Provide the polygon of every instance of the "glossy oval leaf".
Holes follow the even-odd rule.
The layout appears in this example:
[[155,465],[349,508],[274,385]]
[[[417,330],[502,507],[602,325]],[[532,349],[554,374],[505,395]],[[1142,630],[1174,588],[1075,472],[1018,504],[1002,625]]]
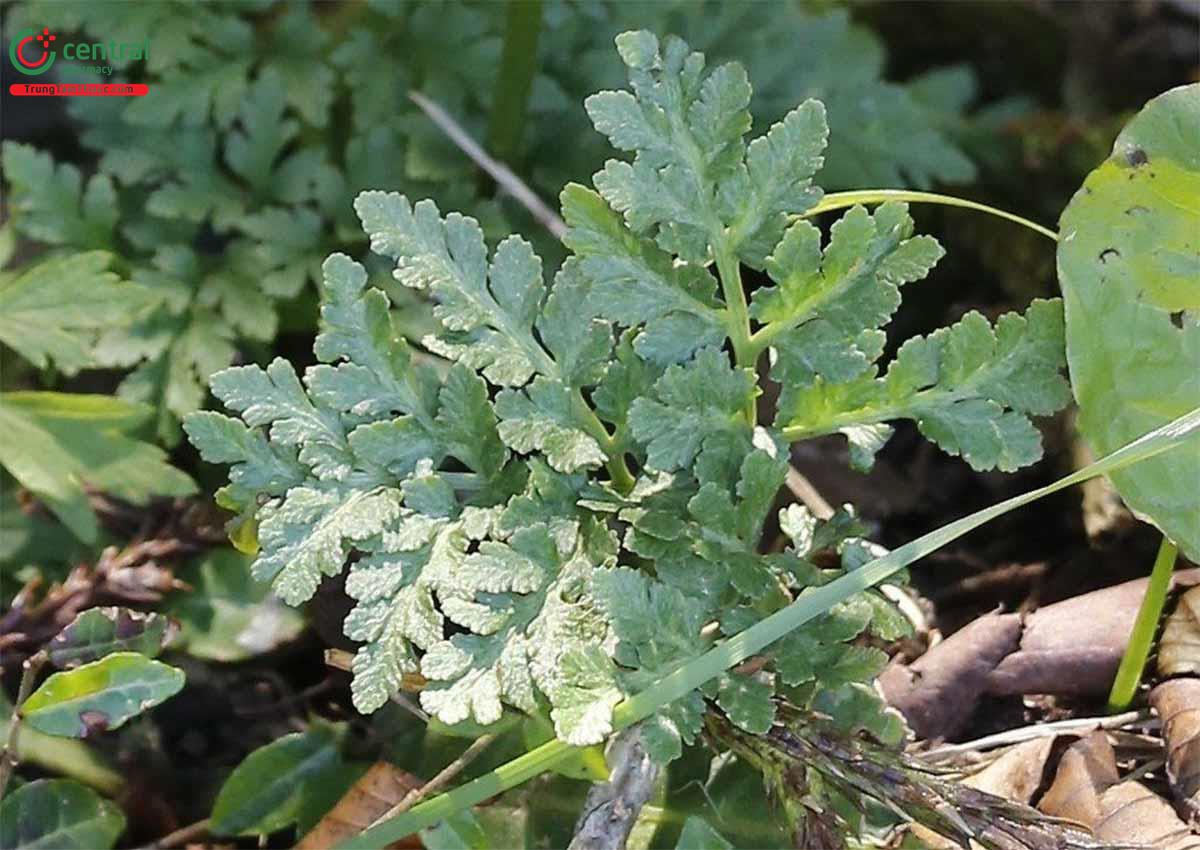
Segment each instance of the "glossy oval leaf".
[[113,847],[125,827],[125,817],[118,807],[82,784],[69,780],[36,780],[24,785],[8,794],[0,804],[0,847],[10,850],[103,850]]
[[318,726],[306,732],[286,735],[250,753],[232,773],[221,788],[213,809],[210,829],[213,834],[230,836],[269,833],[296,823],[301,814],[300,807],[305,798],[305,788],[315,783],[319,784],[342,772],[335,729],[327,726]]
[[131,718],[165,701],[183,687],[185,678],[183,671],[134,652],[118,652],[71,670],[53,674],[21,705],[20,712],[28,726],[50,735],[79,738],[119,727]]
[[[1065,304],[1067,352],[1072,386],[1080,408],[1079,427],[1094,453],[1101,456],[1200,405],[1200,83],[1173,89],[1149,102],[1119,135],[1110,158],[1091,173],[1063,213],[1057,266]],[[1131,510],[1160,527],[1192,561],[1200,557],[1200,444],[1194,444],[1113,474],[1112,480]]]
[[111,606],[93,608],[82,612],[49,642],[47,649],[51,663],[61,669],[73,668],[102,658],[114,652],[136,652],[148,657],[155,657],[177,632],[178,628],[169,618],[153,613],[143,613],[120,607]]

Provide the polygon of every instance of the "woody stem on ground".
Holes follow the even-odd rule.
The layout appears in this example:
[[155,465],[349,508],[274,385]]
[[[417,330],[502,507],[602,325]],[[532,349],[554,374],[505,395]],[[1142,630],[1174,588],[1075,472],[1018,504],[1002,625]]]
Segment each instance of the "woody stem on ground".
[[20,708],[30,694],[39,672],[49,658],[44,652],[38,652],[25,661],[16,699],[14,703],[6,741],[0,759],[0,799],[3,798],[16,766],[19,762],[19,738],[22,722]]
[[633,726],[624,730],[614,738],[608,749],[607,760],[611,768],[608,780],[593,784],[589,791],[568,850],[620,850],[625,847],[628,838],[643,809],[655,792],[662,768],[650,758],[641,739],[641,726]]
[[1164,535],[1159,549],[1144,597],[1138,612],[1130,639],[1122,659],[1109,696],[1108,704],[1111,711],[1123,711],[1131,704],[1135,695],[1156,634],[1159,621],[1166,601],[1177,556],[1177,550],[1174,544]]

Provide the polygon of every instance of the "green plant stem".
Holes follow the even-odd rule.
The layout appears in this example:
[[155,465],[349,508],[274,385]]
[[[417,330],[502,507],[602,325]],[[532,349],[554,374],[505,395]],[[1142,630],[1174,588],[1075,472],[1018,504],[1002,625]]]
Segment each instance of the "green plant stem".
[[[1000,516],[1070,486],[1124,468],[1177,447],[1200,434],[1200,407],[1081,469],[1050,484],[1000,502],[922,536],[809,593],[674,671],[648,688],[618,704],[613,715],[613,729],[621,729],[646,718],[731,667],[743,661],[848,598],[880,582],[923,557]],[[575,749],[557,738],[474,780],[419,805],[398,818],[381,823],[338,845],[339,850],[375,850],[427,827],[456,812],[485,801],[550,769]]]
[[978,382],[970,379],[951,391],[931,389],[916,392],[903,404],[887,404],[877,407],[866,407],[844,412],[819,422],[788,426],[782,429],[782,435],[790,443],[836,433],[843,428],[854,425],[878,424],[907,416],[917,416],[920,410],[934,405],[951,403],[962,398],[970,398]]
[[[736,364],[741,367],[754,368],[756,357],[750,341],[750,326],[749,313],[740,273],[740,264],[736,256],[726,245],[718,243],[715,259],[726,306],[726,318],[727,332],[733,346]],[[757,424],[757,411],[752,398],[745,407],[744,413],[751,426]]]
[[627,465],[620,441],[615,436],[610,434],[605,426],[583,397],[577,388],[572,397],[572,402],[587,433],[597,441],[608,458],[605,464],[614,485],[621,493],[627,493],[632,490],[635,480]]
[[1134,627],[1115,678],[1108,701],[1109,710],[1115,712],[1123,711],[1132,703],[1153,644],[1159,621],[1166,602],[1177,555],[1177,547],[1164,535],[1157,555],[1147,588],[1136,618]]
[[860,204],[872,204],[893,201],[934,204],[964,208],[984,212],[1019,224],[1056,242],[1059,237],[1054,231],[1021,216],[975,201],[929,192],[898,190],[861,190],[828,194],[815,206],[804,213],[802,217],[807,218],[826,212],[845,208]]
[[542,17],[542,0],[510,0],[506,12],[506,26],[500,67],[493,96],[487,140],[488,148],[499,160],[514,165],[524,127],[530,91],[537,68],[537,49]]
[[3,751],[0,755],[0,799],[3,798],[14,771],[19,761],[19,740],[22,723],[20,708],[30,694],[39,672],[49,658],[43,650],[28,658],[24,663],[16,701],[14,702],[6,740]]
[[627,494],[632,490],[635,484],[635,480],[630,471],[623,456],[615,456],[606,462],[606,468],[610,475],[613,485],[620,493]]

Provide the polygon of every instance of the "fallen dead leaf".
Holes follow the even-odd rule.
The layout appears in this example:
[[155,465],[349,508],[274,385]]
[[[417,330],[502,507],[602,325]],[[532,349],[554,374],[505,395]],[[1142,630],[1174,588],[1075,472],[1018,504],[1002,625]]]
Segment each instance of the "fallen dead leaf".
[[1092,826],[1095,838],[1110,842],[1135,842],[1163,850],[1200,850],[1200,840],[1178,816],[1170,805],[1147,787],[1137,782],[1124,782],[1110,788],[1101,795],[1100,801],[1103,817]]
[[1028,803],[1041,785],[1046,765],[1055,741],[1057,737],[1050,735],[1006,748],[999,757],[977,772],[965,778],[964,783],[970,786],[1017,802]]
[[[363,831],[382,815],[398,803],[411,791],[421,786],[423,781],[388,762],[380,761],[374,764],[343,796],[335,806],[300,841],[296,850],[326,850]],[[397,848],[418,848],[423,845],[414,837],[389,846]]]
[[[1136,524],[1136,520],[1124,504],[1111,481],[1105,476],[1098,476],[1081,484],[1082,498],[1082,517],[1085,531],[1089,540],[1095,542],[1106,536],[1113,535]],[[1076,428],[1073,424],[1069,430],[1077,435],[1071,441],[1071,454],[1076,469],[1083,468],[1097,459],[1083,439],[1079,436]]]
[[[983,616],[935,646],[912,664],[893,663],[878,679],[888,702],[902,712],[920,739],[951,738],[967,725],[982,695],[1104,695],[1109,691],[1148,583],[1144,578],[1055,603],[1025,616],[992,613]],[[1172,586],[1182,588],[1200,585],[1200,568],[1175,573]]]
[[1076,822],[1091,829],[1097,840],[1123,844],[1140,844],[1163,850],[1200,850],[1200,840],[1178,816],[1169,804],[1141,783],[1130,781],[1120,782],[1113,750],[1105,733],[1097,731],[1073,745],[1064,754],[1053,784],[1038,806],[1046,814]]
[[[1054,744],[1055,736],[1046,736],[1007,748],[999,757],[980,770],[964,779],[962,784],[1019,803],[1029,803],[1041,784],[1046,764]],[[952,850],[962,846],[936,834],[921,825],[914,825],[911,832],[932,850]]]
[[1074,744],[1063,754],[1053,783],[1041,800],[1038,808],[1048,814],[1090,826],[1099,821],[1103,814],[1099,800],[1102,792],[1119,781],[1114,752],[1106,734],[1097,730]]
[[[1026,618],[1019,649],[1000,663],[987,680],[987,691],[999,695],[1022,694],[1103,695],[1108,693],[1127,643],[1149,580],[1139,579],[1062,601],[1033,612]],[[1172,585],[1182,587],[1200,583],[1200,570],[1188,570],[1175,574]]]
[[1200,585],[1182,595],[1175,610],[1167,620],[1159,643],[1158,660],[1158,672],[1164,677],[1186,674],[1200,674]]
[[1169,780],[1181,804],[1195,824],[1200,825],[1200,679],[1176,679],[1159,684],[1151,693],[1150,702],[1162,721],[1168,752],[1167,772]]

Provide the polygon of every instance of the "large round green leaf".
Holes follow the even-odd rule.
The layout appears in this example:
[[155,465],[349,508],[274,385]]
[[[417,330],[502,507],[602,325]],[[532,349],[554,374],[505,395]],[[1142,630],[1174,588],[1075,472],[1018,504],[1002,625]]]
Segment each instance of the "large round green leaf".
[[[1065,302],[1067,351],[1072,385],[1080,408],[1079,427],[1096,455],[1102,455],[1200,405],[1200,84],[1175,88],[1149,102],[1119,135],[1110,158],[1090,174],[1061,217],[1058,269]],[[1160,527],[1192,560],[1200,560],[1200,441],[1112,475],[1115,486],[1134,513]]]
[[9,850],[101,850],[112,847],[125,827],[125,817],[117,806],[79,783],[61,779],[35,781],[22,786],[6,796],[0,806],[0,846]]

